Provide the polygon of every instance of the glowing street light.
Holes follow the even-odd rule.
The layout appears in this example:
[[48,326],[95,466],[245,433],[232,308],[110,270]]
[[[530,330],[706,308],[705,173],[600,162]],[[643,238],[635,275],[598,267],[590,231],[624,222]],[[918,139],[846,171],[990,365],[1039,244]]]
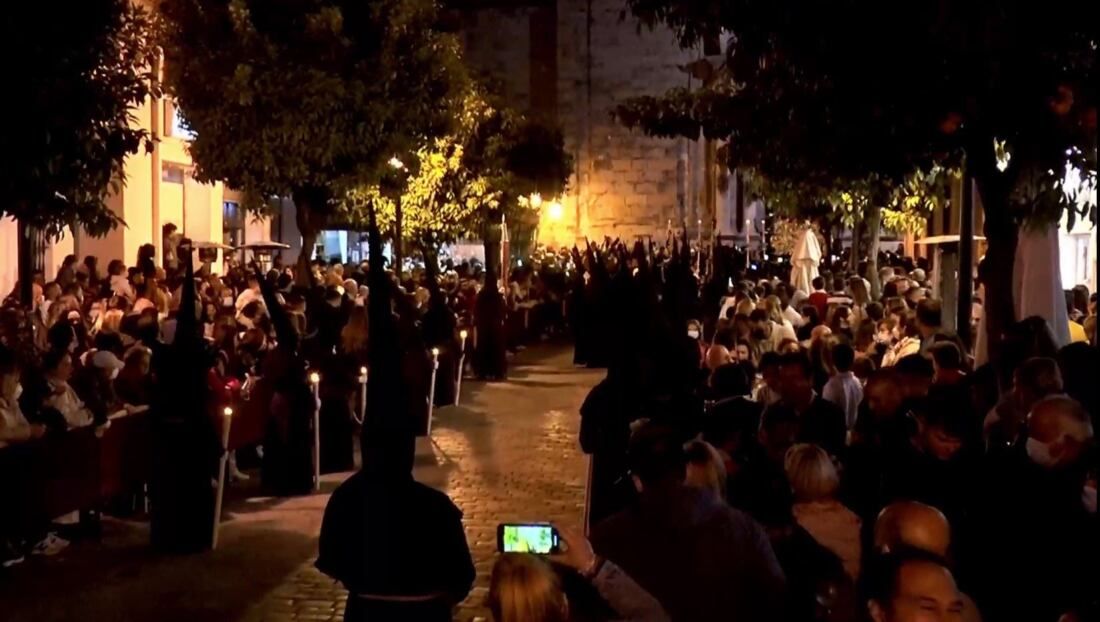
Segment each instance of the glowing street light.
[[394,156],[395,157],[391,157],[388,163],[390,167],[396,170],[405,170],[405,165],[398,157]]
[[536,192],[530,195],[529,200],[530,206],[535,209],[540,208],[543,202],[543,200],[540,193]]
[[560,221],[563,216],[563,204],[559,201],[555,200],[548,205],[547,212],[548,219],[552,221]]

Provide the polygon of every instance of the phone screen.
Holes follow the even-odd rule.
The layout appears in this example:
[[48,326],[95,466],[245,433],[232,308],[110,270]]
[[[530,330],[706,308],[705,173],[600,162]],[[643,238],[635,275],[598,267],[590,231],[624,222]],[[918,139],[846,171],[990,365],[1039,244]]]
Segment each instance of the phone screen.
[[498,526],[498,550],[505,553],[525,553],[545,555],[554,552],[558,549],[558,535],[550,524],[502,524]]

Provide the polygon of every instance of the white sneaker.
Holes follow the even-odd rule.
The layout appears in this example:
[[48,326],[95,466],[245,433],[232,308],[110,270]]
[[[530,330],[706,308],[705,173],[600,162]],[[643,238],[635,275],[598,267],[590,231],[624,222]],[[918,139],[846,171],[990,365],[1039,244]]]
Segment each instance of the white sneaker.
[[45,538],[34,546],[31,551],[31,555],[53,556],[59,553],[69,546],[70,542],[60,537],[53,533],[49,533]]

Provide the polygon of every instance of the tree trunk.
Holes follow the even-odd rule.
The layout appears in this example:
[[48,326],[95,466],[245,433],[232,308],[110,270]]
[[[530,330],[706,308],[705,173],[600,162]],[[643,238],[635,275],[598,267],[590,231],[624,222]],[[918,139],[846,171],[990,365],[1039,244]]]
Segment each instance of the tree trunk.
[[863,220],[859,220],[851,230],[851,241],[849,259],[849,269],[853,272],[858,271],[858,266],[862,236],[862,232],[864,225]]
[[439,249],[434,239],[429,239],[421,242],[421,250],[425,266],[425,274],[429,290],[434,294],[438,289],[439,263],[438,261]]
[[311,286],[312,280],[311,261],[318,237],[325,224],[325,216],[327,205],[327,193],[321,188],[303,188],[294,191],[292,197],[295,204],[296,218],[296,223],[302,236],[302,247],[296,265],[295,281],[298,285]]
[[986,341],[988,349],[988,360],[997,365],[1003,337],[1016,320],[1013,290],[1013,270],[1017,243],[1018,227],[1009,214],[1009,183],[996,173],[986,174],[975,174],[974,179],[978,187],[985,216],[984,232],[987,239],[987,250],[981,277],[985,288],[983,307],[986,326]]
[[17,224],[17,249],[19,297],[22,304],[26,309],[32,309],[34,304],[33,295],[33,274],[36,262],[35,242],[37,238],[37,230],[20,220]]
[[973,197],[972,184],[970,175],[964,174],[962,180],[962,192],[960,210],[960,232],[957,309],[956,318],[956,332],[967,347],[972,346],[972,336],[970,327],[973,296],[973,217]]
[[[867,265],[866,278],[871,283],[870,292],[871,300],[878,300],[881,294],[881,285],[878,272],[878,256],[880,243],[882,208],[876,204],[869,206],[863,223],[868,233]],[[858,270],[858,257],[856,265]]]
[[403,229],[402,198],[400,192],[395,198],[394,242],[393,240],[394,258],[394,271],[400,281],[403,268]]

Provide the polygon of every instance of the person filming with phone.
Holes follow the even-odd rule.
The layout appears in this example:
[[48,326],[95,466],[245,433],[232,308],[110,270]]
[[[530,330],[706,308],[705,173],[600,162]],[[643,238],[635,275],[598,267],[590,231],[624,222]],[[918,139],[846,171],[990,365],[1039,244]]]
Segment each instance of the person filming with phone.
[[[658,601],[626,574],[621,568],[595,554],[591,545],[581,533],[565,527],[514,525],[501,525],[498,547],[504,552],[493,568],[489,590],[488,603],[494,622],[568,622],[574,619],[562,583],[550,562],[573,570],[590,583],[616,614],[616,619],[628,622],[666,622],[670,619]],[[512,532],[520,531],[535,532],[541,529],[550,537],[527,543],[511,536]],[[549,550],[537,544],[543,540],[565,545],[553,544]],[[526,549],[527,553],[509,552]]]

